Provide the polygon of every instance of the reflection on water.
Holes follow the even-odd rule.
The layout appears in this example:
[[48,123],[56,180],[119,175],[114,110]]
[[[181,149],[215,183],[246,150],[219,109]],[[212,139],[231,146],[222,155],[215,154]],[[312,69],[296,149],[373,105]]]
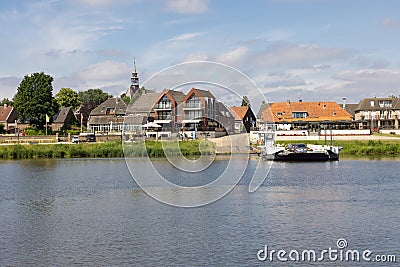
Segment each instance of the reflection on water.
[[[0,211],[0,266],[19,266],[23,265],[46,266],[94,265],[99,266],[249,266],[282,265],[278,263],[258,262],[256,252],[265,245],[275,248],[292,249],[302,249],[334,247],[338,238],[345,238],[353,249],[368,249],[381,253],[399,254],[400,232],[399,218],[400,186],[397,161],[377,160],[342,160],[338,162],[316,163],[274,163],[269,176],[256,193],[248,193],[248,184],[257,161],[251,160],[247,171],[237,187],[220,201],[198,208],[177,208],[162,204],[148,196],[133,182],[123,159],[71,159],[58,160],[1,161]],[[196,179],[188,180],[166,164],[165,160],[157,160],[154,164],[163,172],[171,174],[170,180],[179,183],[208,183],[212,173],[219,173],[226,165],[226,161],[218,160],[208,169],[210,176],[198,175]],[[140,168],[141,160],[137,159],[136,166]],[[298,266],[310,266],[298,262]]]

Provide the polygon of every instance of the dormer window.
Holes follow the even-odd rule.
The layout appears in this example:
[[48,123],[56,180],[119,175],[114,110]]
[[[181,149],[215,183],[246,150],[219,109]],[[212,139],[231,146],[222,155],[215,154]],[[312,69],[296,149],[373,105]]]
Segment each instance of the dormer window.
[[370,106],[373,107],[374,105],[374,101],[370,101]]
[[380,108],[385,107],[392,107],[392,101],[390,100],[380,100],[378,103]]
[[292,118],[307,118],[308,116],[308,112],[292,112]]
[[277,112],[276,115],[278,116],[282,116],[282,112]]

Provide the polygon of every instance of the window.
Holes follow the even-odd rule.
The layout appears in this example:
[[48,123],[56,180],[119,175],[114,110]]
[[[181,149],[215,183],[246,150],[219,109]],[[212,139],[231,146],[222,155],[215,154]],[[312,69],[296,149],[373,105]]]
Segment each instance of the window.
[[370,101],[370,106],[373,107],[374,105],[374,101],[372,101],[374,100]]
[[199,99],[196,95],[192,94],[189,99],[185,102],[184,107],[187,108],[201,108],[201,103]]
[[190,120],[201,119],[202,115],[202,111],[200,110],[188,110],[190,111],[186,111],[185,114],[184,119],[186,120]]
[[308,117],[308,113],[306,112],[292,112],[292,118],[306,118]]
[[160,100],[156,106],[155,108],[158,109],[171,109],[171,102],[167,96],[165,94]]
[[392,101],[390,100],[381,100],[378,102],[379,106],[380,107],[392,107]]
[[282,112],[277,112],[276,115],[278,116],[282,116]]
[[164,120],[171,119],[171,112],[169,111],[160,111],[157,113],[158,115],[157,119],[160,120]]

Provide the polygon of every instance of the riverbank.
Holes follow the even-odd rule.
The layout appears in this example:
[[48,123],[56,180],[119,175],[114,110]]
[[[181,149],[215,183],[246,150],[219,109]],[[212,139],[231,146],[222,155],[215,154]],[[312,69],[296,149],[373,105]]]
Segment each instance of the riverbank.
[[[0,159],[24,159],[47,158],[107,158],[124,157],[124,152],[131,157],[141,157],[146,155],[146,152],[142,143],[128,143],[123,150],[121,142],[115,141],[109,141],[111,142],[97,143],[65,144],[40,144],[8,145],[0,146]],[[183,141],[179,142],[179,146],[181,153],[185,156],[196,156],[201,155],[199,148],[201,140],[197,140],[193,141]],[[165,157],[164,151],[162,146],[162,142],[148,140],[150,141],[146,141],[147,155],[151,157]],[[211,154],[214,149],[212,142],[201,144],[200,148],[203,152]]]
[[[109,158],[124,157],[124,155],[131,157],[142,157],[147,154],[150,157],[165,157],[164,150],[161,142],[148,140],[146,143],[147,152],[141,143],[127,143],[124,148],[120,142],[114,141],[99,143],[65,144],[38,144],[12,145],[0,146],[0,159],[24,159],[47,158]],[[335,140],[332,145],[344,147],[340,155],[378,155],[400,156],[400,140]],[[178,155],[181,153],[185,156],[197,156],[201,155],[201,151],[207,154],[212,154],[215,150],[215,144],[210,141],[201,143],[201,140],[183,141],[179,142],[180,153],[178,149],[174,154]],[[303,140],[277,141],[278,144],[298,143],[325,144],[322,140],[317,141]]]

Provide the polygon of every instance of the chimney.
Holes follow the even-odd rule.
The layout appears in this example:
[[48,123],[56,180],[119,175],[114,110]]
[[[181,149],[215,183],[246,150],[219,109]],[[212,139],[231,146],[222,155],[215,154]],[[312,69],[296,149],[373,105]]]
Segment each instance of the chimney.
[[348,98],[344,97],[342,98],[343,100],[343,110],[346,110],[346,99]]
[[290,99],[289,101],[288,99],[286,102],[287,105],[290,105],[291,103]]
[[7,103],[4,103],[4,109],[7,108],[8,104],[7,106]]
[[299,98],[299,102],[302,102],[302,99]]

